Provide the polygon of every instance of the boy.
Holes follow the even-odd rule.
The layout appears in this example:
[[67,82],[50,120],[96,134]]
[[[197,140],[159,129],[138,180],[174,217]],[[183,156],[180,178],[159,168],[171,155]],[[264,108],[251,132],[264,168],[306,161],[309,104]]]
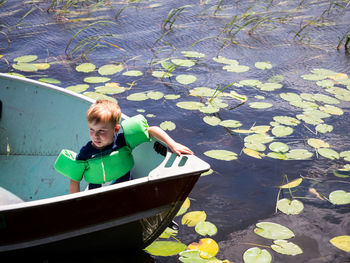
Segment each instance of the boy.
[[[111,161],[113,166],[113,173],[117,173],[117,175],[107,175],[111,171],[106,171],[102,161],[102,171],[104,183],[109,178],[117,178],[111,182],[116,183],[130,180],[130,170],[133,165],[133,159],[130,157],[132,149],[141,143],[149,140],[149,137],[153,137],[167,144],[171,151],[178,155],[183,154],[193,154],[193,152],[187,147],[174,141],[169,135],[160,128],[155,126],[149,127],[145,119],[140,115],[136,116],[125,121],[123,127],[124,133],[119,133],[121,126],[120,122],[121,118],[121,111],[119,106],[114,102],[107,100],[98,100],[91,105],[87,112],[87,117],[90,141],[82,148],[76,158],[79,161],[89,161],[89,167],[95,167],[91,160],[95,160],[99,161],[98,167],[100,167],[103,156],[111,156],[117,151],[119,155],[122,155],[122,160],[120,161],[114,159]],[[83,175],[76,177],[61,171],[58,163],[59,157],[54,167],[60,172],[70,177],[70,192],[75,193],[80,191],[80,181]],[[83,171],[85,178],[89,183],[89,189],[101,187],[100,179],[95,179],[96,172],[90,174],[85,170]]]

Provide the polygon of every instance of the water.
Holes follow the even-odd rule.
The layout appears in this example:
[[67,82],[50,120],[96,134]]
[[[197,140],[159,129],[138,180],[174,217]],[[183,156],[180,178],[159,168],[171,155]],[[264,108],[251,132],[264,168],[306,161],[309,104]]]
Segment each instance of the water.
[[[239,101],[229,100],[230,105],[214,115],[223,120],[232,119],[241,121],[245,130],[254,125],[268,125],[275,115],[295,116],[303,111],[280,98],[279,94],[283,92],[330,94],[313,82],[302,79],[300,75],[309,74],[314,68],[324,68],[346,74],[350,74],[350,57],[343,44],[336,50],[338,43],[349,29],[350,14],[348,1],[224,1],[108,1],[94,7],[95,2],[78,3],[61,13],[63,2],[46,11],[49,5],[46,1],[18,1],[6,1],[0,8],[0,33],[0,72],[16,71],[11,67],[14,58],[35,53],[41,62],[49,62],[52,66],[47,70],[35,72],[19,72],[34,79],[48,77],[60,80],[62,87],[83,83],[84,76],[99,75],[78,73],[74,68],[87,58],[98,67],[110,63],[121,63],[129,70],[140,70],[144,76],[132,77],[116,74],[111,78],[122,86],[132,88],[123,93],[114,95],[126,115],[134,115],[141,109],[147,114],[154,114],[157,118],[148,118],[151,125],[159,125],[164,121],[173,121],[178,128],[168,133],[178,141],[191,147],[197,155],[210,163],[214,172],[210,175],[201,178],[191,193],[191,211],[201,210],[206,212],[207,220],[217,225],[218,233],[213,238],[219,245],[220,249],[217,258],[241,263],[244,251],[253,246],[245,243],[270,245],[272,241],[261,238],[253,233],[255,223],[262,221],[272,221],[288,227],[294,231],[296,237],[291,241],[301,246],[305,253],[294,257],[278,254],[269,249],[275,262],[350,262],[349,255],[331,245],[328,240],[334,236],[350,234],[349,205],[338,206],[316,199],[308,191],[311,186],[326,197],[331,191],[339,189],[350,191],[349,178],[336,178],[332,172],[347,163],[342,159],[334,161],[321,157],[305,161],[282,161],[265,157],[261,160],[255,159],[241,152],[244,146],[244,134],[239,135],[224,127],[207,125],[202,119],[206,114],[196,111],[183,110],[176,106],[177,101],[166,100],[135,102],[127,100],[127,96],[136,92],[151,90],[180,95],[182,100],[201,100],[189,95],[189,90],[195,87],[209,87],[214,89],[247,79],[257,79],[265,83],[273,75],[283,75],[283,89],[270,92],[263,92],[250,87],[229,87],[237,93],[248,96],[248,101],[241,105]],[[327,118],[325,123],[334,125],[334,132],[316,135],[309,131],[314,129],[313,125],[298,125],[290,137],[279,139],[293,148],[311,148],[304,142],[309,138],[319,138],[329,143],[338,152],[349,150],[349,102],[341,101],[337,106],[344,111],[344,115]],[[279,188],[275,187],[281,185],[284,173],[290,181],[301,175],[315,180],[306,179],[293,195],[303,197],[305,208],[301,215],[289,216],[274,212]],[[178,67],[173,71],[174,77],[162,80],[152,77],[152,70],[162,69],[158,61],[168,58],[184,58],[180,51],[191,50],[206,54],[192,68]],[[107,34],[115,34],[119,37],[106,37],[102,39],[120,48],[102,42],[105,46],[93,50],[84,57],[79,51],[73,56],[69,53],[87,36],[101,36]],[[218,55],[238,60],[239,64],[249,66],[249,71],[241,73],[224,72],[222,65],[212,60]],[[203,153],[213,149],[225,149],[239,154],[238,160],[227,162],[209,158]],[[166,257],[151,257],[140,252],[136,258],[125,256],[132,262],[178,262],[178,256]],[[177,238],[187,245],[202,238],[191,228],[181,226]],[[249,102],[258,101],[255,95],[263,95],[266,102],[272,103],[273,107],[262,110],[249,108]],[[189,85],[179,84],[174,78],[181,74],[194,74],[198,81]],[[188,5],[172,22],[163,25],[170,11]],[[255,62],[268,61],[274,66],[271,70],[259,70],[254,67]],[[113,255],[107,258],[98,256],[95,261],[124,261],[124,257]],[[108,26],[90,26],[77,35],[87,24],[103,20],[108,22]],[[90,92],[100,84],[90,85]],[[251,18],[257,18],[248,25],[244,26]],[[235,23],[229,24],[236,15]]]

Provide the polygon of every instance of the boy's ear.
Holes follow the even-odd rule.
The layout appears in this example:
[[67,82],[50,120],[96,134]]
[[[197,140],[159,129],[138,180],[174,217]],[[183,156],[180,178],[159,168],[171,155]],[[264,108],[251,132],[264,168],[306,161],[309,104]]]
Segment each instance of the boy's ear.
[[115,129],[115,133],[118,133],[121,127],[120,124],[116,124]]

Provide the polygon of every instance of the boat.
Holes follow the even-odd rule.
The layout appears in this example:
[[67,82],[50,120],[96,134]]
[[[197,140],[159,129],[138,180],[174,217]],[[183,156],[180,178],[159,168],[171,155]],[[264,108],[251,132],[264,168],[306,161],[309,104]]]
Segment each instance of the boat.
[[[0,254],[43,252],[51,254],[60,253],[82,253],[90,250],[96,253],[128,249],[143,249],[153,242],[171,223],[202,173],[210,170],[210,165],[195,155],[186,155],[176,156],[161,142],[154,139],[137,147],[133,152],[135,165],[132,171],[133,180],[73,194],[69,194],[69,179],[59,174],[54,168],[55,160],[62,149],[69,149],[76,152],[89,140],[85,115],[88,108],[95,100],[57,86],[22,77],[0,73],[0,231]],[[122,119],[129,118],[123,114]],[[81,188],[87,186],[82,183]]]

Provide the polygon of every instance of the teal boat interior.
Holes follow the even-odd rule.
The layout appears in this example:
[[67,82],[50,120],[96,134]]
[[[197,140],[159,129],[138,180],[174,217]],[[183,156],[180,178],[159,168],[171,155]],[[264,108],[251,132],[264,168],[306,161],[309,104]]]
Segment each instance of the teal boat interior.
[[[93,100],[48,84],[42,84],[31,80],[0,74],[0,99],[1,103],[0,136],[0,205],[31,201],[65,195],[69,193],[69,179],[57,173],[54,167],[55,160],[62,149],[67,149],[77,152],[89,140],[87,124],[85,116],[87,110]],[[154,141],[138,146],[133,153],[136,164],[132,171],[133,181],[145,179],[157,167],[165,160],[165,156],[154,150]],[[172,155],[161,169],[171,168],[176,156]],[[183,156],[178,165],[184,167],[188,157]],[[81,189],[86,188],[86,183],[81,182]],[[123,183],[127,184],[132,181]]]

